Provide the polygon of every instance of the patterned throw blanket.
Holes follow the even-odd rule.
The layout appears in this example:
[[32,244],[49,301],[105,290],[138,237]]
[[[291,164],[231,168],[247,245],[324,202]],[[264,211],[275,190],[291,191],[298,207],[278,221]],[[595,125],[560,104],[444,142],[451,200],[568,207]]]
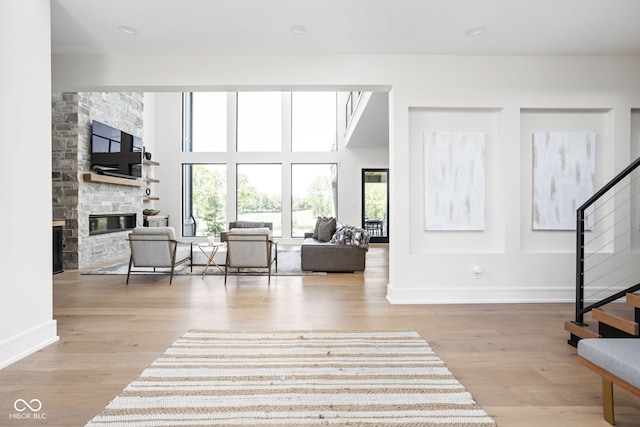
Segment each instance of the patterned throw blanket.
[[333,243],[349,245],[354,245],[364,249],[368,250],[369,245],[370,237],[369,233],[365,230],[359,227],[344,225],[339,229],[335,232],[330,242]]

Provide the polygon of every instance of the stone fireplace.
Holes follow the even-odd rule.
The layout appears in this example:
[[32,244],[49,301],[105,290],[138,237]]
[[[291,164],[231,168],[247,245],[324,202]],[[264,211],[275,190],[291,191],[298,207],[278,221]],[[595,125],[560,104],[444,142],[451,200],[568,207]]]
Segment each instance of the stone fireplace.
[[[91,172],[90,150],[91,122],[97,120],[137,136],[142,136],[143,93],[66,92],[52,94],[52,167],[53,219],[64,221],[64,234],[63,269],[82,269],[126,258],[129,253],[127,238],[129,225],[142,226],[143,187],[84,181],[83,174]],[[106,233],[91,234],[92,216],[120,216],[124,214],[133,215],[133,223],[129,222],[126,228]]]

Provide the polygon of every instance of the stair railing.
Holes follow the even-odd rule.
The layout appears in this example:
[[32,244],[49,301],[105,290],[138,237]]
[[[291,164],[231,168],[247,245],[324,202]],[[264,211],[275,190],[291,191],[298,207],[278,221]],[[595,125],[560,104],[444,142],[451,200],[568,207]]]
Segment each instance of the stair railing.
[[[576,297],[575,324],[584,325],[584,315],[594,309],[622,298],[629,292],[640,290],[640,267],[637,256],[632,251],[633,229],[635,223],[636,235],[640,220],[639,207],[640,188],[639,184],[640,172],[635,170],[640,166],[640,157],[617,175],[577,209],[576,236]],[[592,224],[591,230],[586,229],[586,221]],[[597,212],[597,221],[593,220]],[[588,299],[590,304],[585,305]]]

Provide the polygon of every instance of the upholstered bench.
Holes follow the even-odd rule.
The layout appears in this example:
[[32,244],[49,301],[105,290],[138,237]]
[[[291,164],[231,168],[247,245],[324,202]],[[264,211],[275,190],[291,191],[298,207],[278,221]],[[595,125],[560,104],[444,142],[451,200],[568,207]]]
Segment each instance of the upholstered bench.
[[611,425],[615,425],[613,393],[613,383],[639,397],[640,397],[640,339],[632,338],[591,338],[578,341],[578,354],[580,362],[602,376],[603,410],[603,416]]

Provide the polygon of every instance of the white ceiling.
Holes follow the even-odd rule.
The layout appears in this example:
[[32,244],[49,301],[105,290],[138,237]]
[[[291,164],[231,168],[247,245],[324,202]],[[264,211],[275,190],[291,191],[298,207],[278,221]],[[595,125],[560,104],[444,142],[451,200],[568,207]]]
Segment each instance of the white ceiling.
[[[102,54],[109,53],[138,54],[459,54],[482,55],[581,55],[640,54],[640,0],[256,0],[52,0],[52,53],[57,54]],[[483,26],[486,30],[477,37],[464,36],[467,29]],[[137,30],[137,35],[126,35],[117,28],[123,24]],[[293,35],[289,28],[295,25],[306,27],[305,35]]]

